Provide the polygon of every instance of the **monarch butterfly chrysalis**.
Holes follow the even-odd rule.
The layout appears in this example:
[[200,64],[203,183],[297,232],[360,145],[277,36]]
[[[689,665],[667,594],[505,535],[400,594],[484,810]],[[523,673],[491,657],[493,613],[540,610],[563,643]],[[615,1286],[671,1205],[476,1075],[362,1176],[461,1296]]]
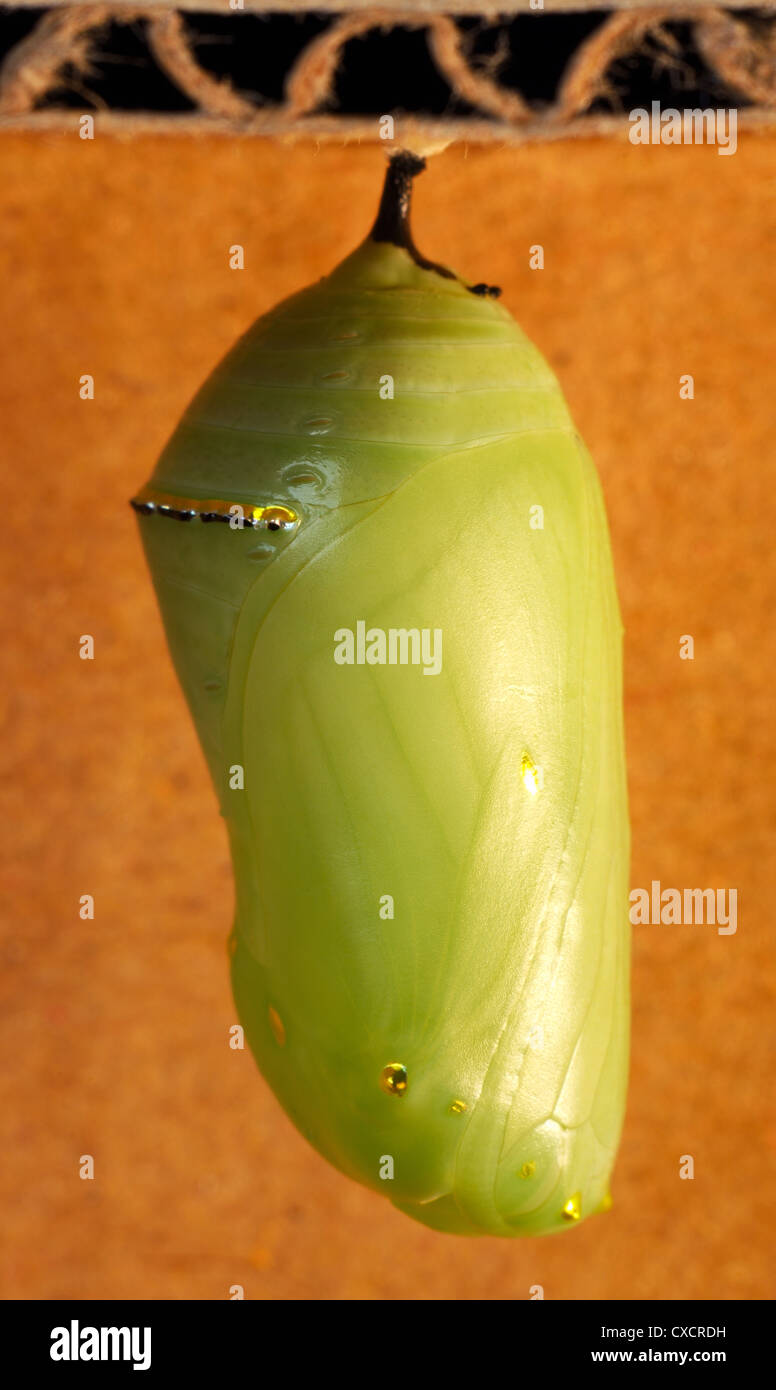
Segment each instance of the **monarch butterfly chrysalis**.
[[621,628],[606,521],[597,477],[552,373],[486,284],[471,285],[418,254],[407,226],[411,181],[424,162],[404,153],[390,162],[378,218],[368,239],[328,276],[259,319],[222,362],[190,405],[135,506],[173,658],[200,736],[229,830],[236,882],[231,974],[239,1017],[262,1072],[300,1131],[333,1164],[437,1231],[510,1236],[562,1230],[609,1204],[608,1185],[623,1118],[627,1074],[629,993],[628,830],[621,705]]

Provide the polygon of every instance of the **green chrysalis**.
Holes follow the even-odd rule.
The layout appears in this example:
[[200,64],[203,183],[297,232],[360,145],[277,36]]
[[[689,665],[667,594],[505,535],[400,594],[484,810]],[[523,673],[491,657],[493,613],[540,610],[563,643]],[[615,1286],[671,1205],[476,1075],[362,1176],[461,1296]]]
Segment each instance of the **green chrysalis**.
[[605,515],[596,474],[550,369],[486,285],[472,285],[418,255],[407,226],[411,181],[424,162],[401,154],[390,162],[378,220],[367,240],[330,275],[258,320],[199,390],[135,506],[173,658],[202,742],[230,834],[236,884],[231,974],[239,1017],[262,1072],[300,1131],[333,1164],[430,1227],[446,1232],[511,1236],[562,1230],[605,1206],[626,1100],[629,1021],[628,830],[621,703],[621,629]]

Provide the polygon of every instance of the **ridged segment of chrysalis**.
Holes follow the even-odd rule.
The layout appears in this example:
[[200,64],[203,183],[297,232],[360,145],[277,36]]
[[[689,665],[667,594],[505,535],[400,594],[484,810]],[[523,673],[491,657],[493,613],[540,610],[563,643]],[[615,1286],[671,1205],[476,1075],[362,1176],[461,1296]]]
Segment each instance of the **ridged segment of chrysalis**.
[[237,886],[232,968],[238,1014],[263,1074],[300,1131],[337,1167],[439,1231],[510,1236],[562,1230],[605,1206],[625,1105],[629,1014],[628,833],[621,704],[621,630],[607,528],[597,477],[551,371],[503,307],[416,252],[406,222],[410,179],[419,163],[407,155],[393,160],[374,233],[330,275],[257,321],[199,391],[135,504],[173,658],[203,743],[230,835]]

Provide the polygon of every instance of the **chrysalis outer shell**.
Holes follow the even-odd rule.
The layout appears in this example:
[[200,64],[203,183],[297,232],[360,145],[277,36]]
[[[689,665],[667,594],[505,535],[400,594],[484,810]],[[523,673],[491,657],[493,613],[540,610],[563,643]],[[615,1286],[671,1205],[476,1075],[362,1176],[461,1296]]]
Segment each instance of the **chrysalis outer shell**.
[[[369,239],[328,276],[259,319],[205,383],[164,451],[149,486],[165,494],[290,508],[300,525],[278,533],[141,516],[139,522],[172,654],[207,757],[230,835],[237,887],[232,976],[239,1016],[262,1073],[299,1129],[332,1164],[440,1231],[511,1236],[566,1229],[605,1205],[626,1095],[629,1008],[628,831],[621,706],[621,627],[600,485],[553,374],[505,309],[448,273],[419,264],[405,246]],[[333,634],[360,621],[370,628],[443,630],[443,670],[425,677],[422,665],[336,665]],[[389,1066],[405,1069],[404,1089],[380,1083]],[[380,380],[393,377],[394,399],[380,399]],[[230,787],[230,768],[244,769],[244,789]],[[394,918],[379,915],[385,894],[394,898]],[[535,507],[544,508],[543,530],[529,525]]]

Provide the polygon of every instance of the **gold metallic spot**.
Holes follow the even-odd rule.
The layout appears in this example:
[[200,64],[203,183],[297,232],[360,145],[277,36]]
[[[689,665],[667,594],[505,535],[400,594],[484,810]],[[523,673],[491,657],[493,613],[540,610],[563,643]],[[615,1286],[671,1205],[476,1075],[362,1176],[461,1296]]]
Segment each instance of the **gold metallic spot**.
[[451,1104],[449,1108],[449,1112],[456,1115],[464,1113],[467,1109],[467,1105],[466,1102],[460,1099],[456,1099]]
[[285,1046],[286,1036],[284,1025],[277,1011],[269,1005],[268,1012],[269,1023],[277,1044],[281,1047]]
[[396,1062],[391,1062],[381,1071],[380,1084],[383,1090],[390,1095],[402,1095],[406,1092],[408,1084],[407,1069],[403,1064]]
[[578,1221],[581,1217],[581,1211],[582,1203],[581,1192],[576,1192],[565,1204],[562,1209],[563,1218],[569,1221]]
[[297,518],[293,511],[284,507],[271,507],[267,507],[254,509],[254,519],[271,530],[288,529],[295,525]]
[[540,778],[539,771],[528,754],[524,752],[521,762],[521,779],[528,792],[533,796],[537,795],[540,785]]
[[536,1167],[535,1161],[527,1161],[522,1166],[520,1170],[520,1176],[524,1179],[528,1179],[534,1175]]
[[611,1192],[607,1192],[596,1210],[600,1213],[606,1212],[612,1209],[613,1201]]

